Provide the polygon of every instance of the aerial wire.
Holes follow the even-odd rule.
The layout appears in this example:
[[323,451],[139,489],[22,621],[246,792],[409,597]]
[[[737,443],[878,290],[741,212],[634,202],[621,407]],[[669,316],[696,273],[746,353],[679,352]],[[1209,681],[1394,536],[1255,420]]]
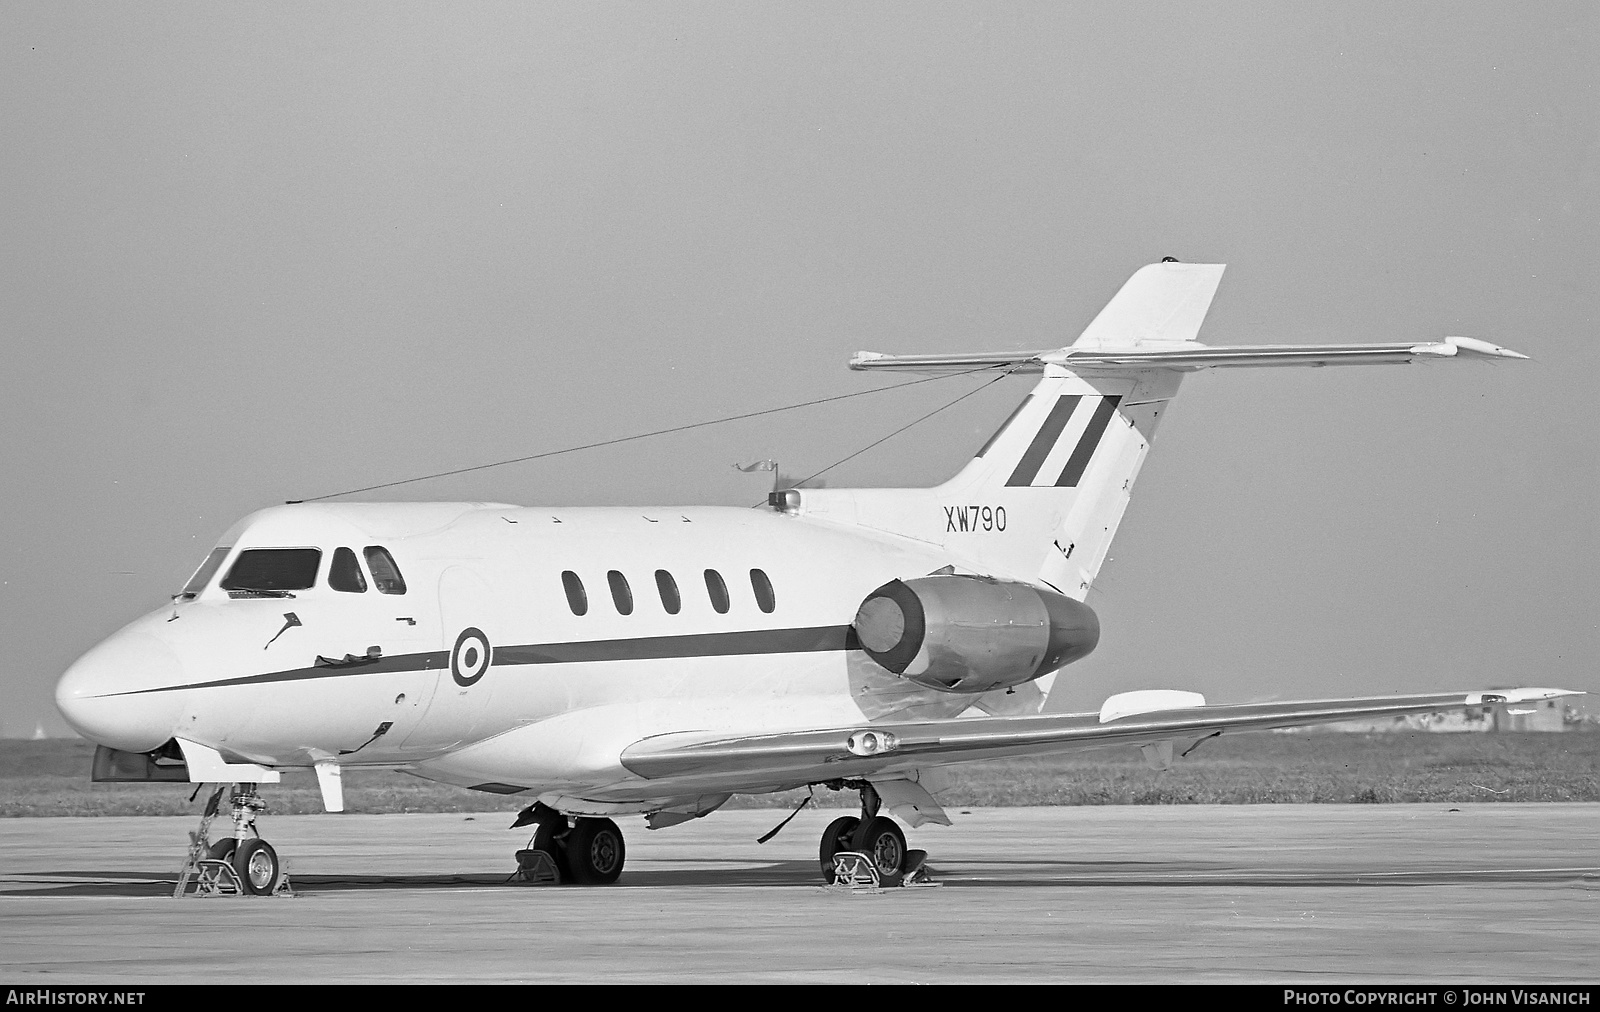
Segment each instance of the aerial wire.
[[[291,503],[314,502],[360,493],[390,488],[412,483],[589,450],[726,423],[891,391],[934,381],[991,371],[998,366],[983,366],[966,371],[931,376],[892,385],[810,400],[793,404],[733,415],[508,459],[335,492],[300,500],[290,500]],[[984,384],[849,456],[810,476],[809,480],[873,447],[925,419],[985,388],[990,384]],[[1014,366],[994,379],[1000,379],[1019,368]]]
[[[795,483],[794,487],[798,487],[836,467],[872,449],[941,412],[978,393],[1022,368],[1022,365],[1017,365],[994,377],[989,381],[920,416],[883,437]],[[969,375],[977,369],[958,375]]]

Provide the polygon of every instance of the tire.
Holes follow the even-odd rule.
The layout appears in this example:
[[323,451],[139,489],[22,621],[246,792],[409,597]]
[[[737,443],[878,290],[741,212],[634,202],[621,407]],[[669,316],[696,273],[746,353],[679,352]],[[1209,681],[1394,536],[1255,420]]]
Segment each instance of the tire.
[[558,854],[561,843],[569,831],[569,824],[566,817],[552,809],[545,808],[537,813],[538,825],[530,844],[531,848],[543,850],[553,855]]
[[893,820],[884,816],[877,816],[858,828],[852,840],[852,849],[866,853],[872,861],[878,872],[881,883],[895,884],[903,873],[907,848],[904,834]]
[[210,844],[206,854],[206,859],[228,861],[230,862],[237,846],[237,840],[232,837],[225,837]]
[[828,825],[822,836],[819,851],[819,859],[823,878],[827,884],[832,885],[835,881],[833,857],[839,852],[852,849],[852,841],[861,821],[855,817],[847,816],[836,819]]
[[606,885],[616,882],[621,873],[625,860],[625,845],[620,829],[610,819],[596,818],[579,818],[565,840],[565,857],[566,871],[574,883],[584,885]]
[[240,842],[232,857],[232,864],[241,881],[245,892],[255,895],[270,895],[278,885],[281,872],[279,860],[274,849],[264,840],[257,838]]

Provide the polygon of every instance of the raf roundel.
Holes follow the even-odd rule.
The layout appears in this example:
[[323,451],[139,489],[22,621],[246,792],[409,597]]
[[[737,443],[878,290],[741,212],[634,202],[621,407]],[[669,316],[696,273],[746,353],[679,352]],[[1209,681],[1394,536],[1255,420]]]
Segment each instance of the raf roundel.
[[487,672],[492,658],[492,649],[484,633],[478,629],[469,627],[461,632],[456,641],[450,657],[451,674],[454,681],[463,687],[473,685]]

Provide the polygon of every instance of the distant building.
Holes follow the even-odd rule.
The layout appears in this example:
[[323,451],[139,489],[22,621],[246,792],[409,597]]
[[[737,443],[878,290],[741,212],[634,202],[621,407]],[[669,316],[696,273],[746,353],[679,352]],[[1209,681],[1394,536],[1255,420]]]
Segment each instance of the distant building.
[[1545,732],[1600,731],[1600,720],[1575,701],[1583,697],[1568,697],[1528,702],[1383,718],[1360,719],[1291,730],[1315,732],[1373,733],[1411,731],[1426,731],[1442,733]]
[[1563,699],[1548,699],[1529,703],[1511,704],[1494,708],[1494,730],[1520,732],[1532,731],[1555,732],[1580,729],[1581,720],[1568,720],[1569,713],[1577,717],[1575,709],[1564,705]]

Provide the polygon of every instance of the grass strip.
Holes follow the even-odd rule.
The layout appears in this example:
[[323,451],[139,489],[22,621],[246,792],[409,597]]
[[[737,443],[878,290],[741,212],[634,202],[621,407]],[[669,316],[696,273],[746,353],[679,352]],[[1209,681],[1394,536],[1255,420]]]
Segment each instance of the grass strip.
[[[946,807],[1021,807],[1047,805],[1327,803],[1452,803],[1600,801],[1600,733],[1450,734],[1413,732],[1378,734],[1305,733],[1295,734],[1250,733],[1212,739],[1166,772],[1148,768],[1133,748],[1099,749],[1040,759],[1000,760],[949,767],[952,784],[939,795]],[[189,800],[193,786],[180,784],[90,784],[88,776],[94,746],[83,740],[0,741],[0,816],[195,815],[203,799]],[[365,813],[518,811],[532,797],[489,795],[425,781],[400,772],[349,770],[342,777],[347,810]],[[314,778],[308,770],[262,790],[274,814],[307,814],[323,811]],[[805,794],[804,790],[776,794],[735,796],[730,808],[793,807]],[[816,799],[825,806],[856,807],[855,793],[820,790]]]

